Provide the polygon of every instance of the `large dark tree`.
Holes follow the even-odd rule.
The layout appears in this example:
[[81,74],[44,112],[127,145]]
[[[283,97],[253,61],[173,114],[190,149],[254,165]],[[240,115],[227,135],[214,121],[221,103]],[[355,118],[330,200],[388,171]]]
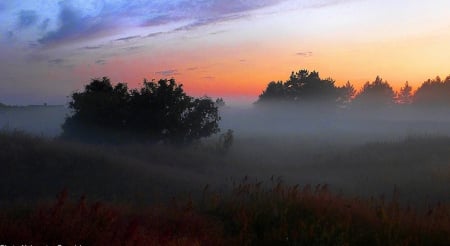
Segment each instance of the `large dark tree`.
[[334,83],[336,82],[330,78],[325,79],[321,79],[317,71],[310,72],[307,70],[301,70],[298,72],[292,72],[290,78],[285,82],[270,82],[267,87],[260,96],[257,103],[261,104],[277,102],[304,103],[310,103],[337,104],[348,102],[349,98],[353,96],[354,90],[350,83],[342,87],[336,87]]
[[413,100],[413,104],[420,107],[421,106],[437,108],[448,108],[450,105],[450,75],[445,80],[441,80],[438,76],[433,80],[428,80],[423,83],[417,90],[414,95]]
[[112,86],[108,78],[104,78],[92,80],[90,84],[86,85],[83,92],[76,92],[72,94],[72,100],[68,105],[73,112],[72,116],[67,117],[63,127],[62,137],[87,141],[105,142],[150,141],[167,141],[175,143],[188,143],[201,138],[219,132],[218,122],[220,120],[217,107],[210,98],[194,98],[185,94],[181,85],[177,84],[174,79],[166,80],[161,80],[157,82],[144,80],[143,86],[139,89],[129,90],[124,82]]
[[376,108],[380,108],[392,105],[395,103],[395,93],[391,86],[390,86],[388,82],[384,81],[378,75],[372,83],[366,82],[360,92],[358,93],[353,101],[354,106],[359,107],[370,107],[371,109]]

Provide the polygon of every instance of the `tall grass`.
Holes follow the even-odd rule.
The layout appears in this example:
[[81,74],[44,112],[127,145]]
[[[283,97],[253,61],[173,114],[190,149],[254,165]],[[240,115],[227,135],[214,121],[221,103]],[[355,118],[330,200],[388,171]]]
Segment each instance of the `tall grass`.
[[400,206],[394,195],[392,199],[368,199],[348,198],[330,193],[326,185],[308,186],[288,186],[281,182],[263,183],[253,183],[245,180],[235,185],[231,192],[223,194],[211,192],[205,187],[203,199],[173,199],[170,203],[143,207],[109,205],[96,202],[90,203],[83,197],[77,202],[68,201],[66,192],[62,192],[52,205],[42,205],[26,212],[2,211],[0,215],[0,235],[1,243],[12,244],[25,243],[29,244],[100,245],[450,245],[450,204],[440,204],[422,211]]

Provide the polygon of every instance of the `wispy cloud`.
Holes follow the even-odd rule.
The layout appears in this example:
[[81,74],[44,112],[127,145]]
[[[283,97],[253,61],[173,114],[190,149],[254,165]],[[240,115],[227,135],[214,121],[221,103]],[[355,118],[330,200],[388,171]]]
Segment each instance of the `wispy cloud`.
[[296,55],[298,56],[309,57],[313,55],[314,54],[310,51],[305,51],[307,52],[297,52]]
[[167,77],[181,74],[177,71],[179,70],[173,69],[169,69],[171,70],[167,70],[159,71],[155,72],[156,75],[161,75],[159,76]]
[[48,61],[50,64],[55,65],[60,65],[64,63],[65,61],[64,59],[58,58],[56,59],[52,59]]
[[88,50],[93,50],[100,49],[104,46],[100,45],[96,45],[98,46],[86,46],[82,48]]
[[95,62],[95,63],[99,65],[104,65],[108,62],[107,61],[103,59],[100,59]]
[[[212,24],[244,18],[252,15],[252,11],[285,3],[293,3],[303,8],[321,7],[353,0],[304,0],[300,1],[294,0],[239,0],[235,1],[223,0],[169,0],[165,1],[147,0],[134,1],[122,0],[107,1],[89,0],[82,1],[63,0],[51,3],[51,11],[43,11],[39,4],[31,3],[22,4],[27,8],[18,12],[17,23],[20,28],[29,28],[35,26],[37,34],[34,39],[44,47],[49,47],[70,42],[86,40],[86,39],[107,37],[124,33],[133,28],[152,27],[159,27],[154,33],[128,36],[121,38],[116,38],[116,41],[128,41],[142,37],[153,37],[178,31],[185,31]],[[0,3],[0,11],[10,5]],[[215,35],[224,31],[218,31],[209,33]]]
[[141,38],[141,36],[139,35],[135,35],[133,36],[129,36],[121,38],[115,39],[115,41],[123,41],[127,42],[132,40],[135,39]]
[[[167,32],[192,29],[196,27],[239,18],[246,16],[245,12],[273,5],[288,0],[253,0],[239,1],[217,0],[181,0],[159,1],[152,0],[132,1],[119,0],[115,1],[101,2],[92,0],[88,0],[82,5],[88,5],[89,8],[78,6],[70,1],[64,0],[59,3],[59,12],[57,16],[50,17],[51,19],[58,23],[53,29],[46,32],[38,39],[41,44],[46,46],[94,37],[125,26],[130,27],[155,26],[159,26],[182,21],[191,21],[188,24],[171,30],[149,34],[148,36],[151,37]],[[36,21],[38,17],[30,12],[28,12],[23,15],[22,25],[30,25]],[[117,39],[117,41],[123,41],[132,40],[140,35],[136,35]],[[45,15],[42,19],[48,19],[45,23],[41,22],[42,29],[47,29],[49,20]]]
[[123,48],[124,50],[129,51],[133,51],[138,50],[144,47],[145,46],[141,45],[139,46],[132,46]]

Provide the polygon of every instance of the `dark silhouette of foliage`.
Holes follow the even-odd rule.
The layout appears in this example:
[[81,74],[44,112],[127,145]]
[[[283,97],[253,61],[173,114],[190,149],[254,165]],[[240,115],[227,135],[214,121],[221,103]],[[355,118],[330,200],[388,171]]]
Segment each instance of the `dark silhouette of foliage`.
[[222,99],[224,98],[217,98],[215,102],[215,104],[218,108],[226,106],[226,104],[224,100]]
[[345,106],[349,104],[352,100],[356,94],[356,91],[353,85],[348,81],[347,82],[344,86],[338,87],[340,97],[338,99],[338,103],[343,106]]
[[216,145],[216,149],[218,152],[223,154],[228,152],[229,150],[233,144],[234,139],[233,130],[229,129],[226,132],[220,135],[218,141]]
[[272,81],[268,85],[265,91],[259,96],[259,100],[258,101],[259,103],[270,102],[274,102],[287,100],[285,89],[283,82],[281,81],[276,82]]
[[301,70],[298,72],[292,72],[290,78],[285,82],[280,81],[276,82],[270,82],[267,86],[266,90],[260,95],[257,103],[259,104],[277,102],[306,103],[320,103],[332,105],[333,104],[337,105],[339,104],[348,103],[350,99],[354,94],[354,88],[348,81],[347,85],[340,87],[335,87],[335,81],[330,78],[325,79],[321,79],[317,71],[310,72],[307,70]]
[[397,100],[396,100],[398,104],[407,105],[411,104],[412,102],[413,97],[412,92],[412,87],[407,83],[409,82],[405,82],[404,86],[400,88],[400,90],[397,94]]
[[417,90],[414,95],[413,100],[413,104],[416,106],[431,106],[434,108],[447,108],[450,104],[450,76],[447,76],[445,80],[442,81],[440,77],[436,77],[433,81],[429,79],[422,84]]
[[395,93],[391,86],[387,83],[389,82],[383,81],[381,77],[377,76],[375,81],[371,82],[372,83],[366,82],[360,92],[356,96],[353,102],[357,107],[360,106],[380,107],[384,107],[395,104]]
[[63,127],[63,133],[62,137],[87,141],[113,142],[132,141],[168,141],[174,143],[188,143],[213,134],[219,131],[218,123],[220,119],[217,107],[210,98],[194,98],[185,94],[181,85],[177,84],[174,79],[167,80],[163,79],[157,82],[144,80],[142,88],[129,90],[126,84],[122,83],[112,86],[108,78],[104,77],[100,79],[93,79],[90,84],[85,86],[84,91],[73,93],[69,106],[73,111],[73,116],[67,117]]

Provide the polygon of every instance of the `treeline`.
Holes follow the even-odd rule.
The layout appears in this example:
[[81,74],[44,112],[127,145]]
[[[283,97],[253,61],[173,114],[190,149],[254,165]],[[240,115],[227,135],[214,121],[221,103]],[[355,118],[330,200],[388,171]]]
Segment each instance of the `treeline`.
[[334,80],[330,78],[322,79],[316,71],[301,70],[298,72],[293,72],[287,81],[270,82],[260,96],[256,103],[258,105],[268,105],[278,103],[309,104],[322,104],[330,106],[332,105],[344,108],[352,108],[365,107],[369,106],[373,108],[387,107],[395,105],[411,105],[421,107],[445,108],[450,106],[450,75],[443,80],[438,77],[425,81],[414,93],[412,88],[407,81],[399,91],[394,91],[391,85],[378,76],[371,82],[366,82],[359,91],[349,82],[342,86],[336,86]]

